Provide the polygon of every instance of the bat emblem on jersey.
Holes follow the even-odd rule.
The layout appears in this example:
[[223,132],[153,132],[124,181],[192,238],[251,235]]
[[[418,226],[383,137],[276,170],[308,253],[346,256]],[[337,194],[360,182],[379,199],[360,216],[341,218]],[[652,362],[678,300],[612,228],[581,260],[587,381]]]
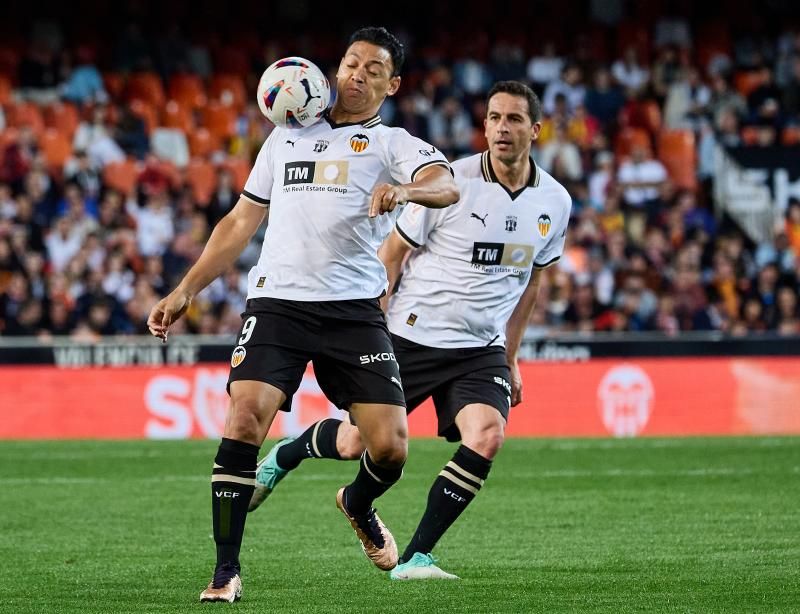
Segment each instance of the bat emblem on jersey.
[[436,151],[436,149],[433,145],[430,150],[424,149],[422,149],[418,150],[420,155],[428,157],[432,156]]
[[548,214],[543,214],[539,216],[537,221],[538,225],[538,229],[540,233],[543,238],[547,236],[550,230],[551,226],[551,219]]
[[475,213],[473,213],[475,212],[471,213],[470,218],[474,218],[480,221],[484,227],[486,227],[486,223],[485,221],[488,216],[488,213],[481,217]]

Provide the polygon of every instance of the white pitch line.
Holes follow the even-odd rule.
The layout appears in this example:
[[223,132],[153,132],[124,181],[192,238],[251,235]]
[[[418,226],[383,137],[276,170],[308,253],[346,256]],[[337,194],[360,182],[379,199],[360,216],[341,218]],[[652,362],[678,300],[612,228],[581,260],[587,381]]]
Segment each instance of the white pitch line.
[[[795,466],[786,471],[761,471],[743,468],[699,468],[671,471],[617,469],[599,470],[561,470],[534,472],[514,472],[514,477],[520,479],[552,479],[600,477],[604,478],[615,477],[700,477],[766,475],[800,474],[800,466]],[[158,482],[210,482],[210,473],[208,476],[192,475],[166,475],[147,477],[83,477],[55,476],[26,478],[22,477],[0,477],[0,485],[67,485],[125,483],[139,483],[146,484]],[[293,476],[293,481],[324,481],[331,480],[335,477],[328,474],[319,474],[307,473]],[[420,473],[415,472],[407,477],[421,477]]]

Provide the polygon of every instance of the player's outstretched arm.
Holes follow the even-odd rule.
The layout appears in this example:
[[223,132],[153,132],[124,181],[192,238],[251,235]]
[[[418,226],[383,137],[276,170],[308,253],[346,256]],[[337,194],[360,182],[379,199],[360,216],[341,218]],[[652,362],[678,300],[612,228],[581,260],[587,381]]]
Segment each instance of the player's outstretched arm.
[[535,305],[539,289],[540,281],[544,269],[534,269],[528,284],[517,304],[508,321],[506,329],[506,349],[507,361],[511,371],[511,382],[512,388],[511,405],[516,407],[522,400],[522,382],[518,362],[518,353],[525,330]]
[[264,219],[268,209],[254,204],[241,197],[232,210],[218,222],[197,262],[192,266],[176,289],[154,306],[148,318],[148,328],[154,336],[166,340],[169,326],[183,315],[189,306],[194,296],[233,264],[244,249]]
[[386,268],[388,283],[387,294],[381,298],[381,307],[385,312],[388,307],[388,301],[394,290],[406,257],[412,248],[400,235],[395,228],[384,241],[378,251],[378,256]]
[[373,191],[369,211],[369,216],[374,217],[393,210],[400,204],[412,202],[431,208],[444,208],[457,202],[460,196],[458,188],[449,169],[441,165],[432,165],[418,172],[413,182],[399,185],[378,184]]

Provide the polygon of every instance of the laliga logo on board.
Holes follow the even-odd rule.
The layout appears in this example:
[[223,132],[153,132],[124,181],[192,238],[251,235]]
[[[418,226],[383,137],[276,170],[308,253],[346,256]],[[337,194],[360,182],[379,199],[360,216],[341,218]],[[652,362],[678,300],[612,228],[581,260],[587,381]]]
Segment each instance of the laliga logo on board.
[[598,400],[601,418],[606,429],[616,437],[633,437],[641,433],[647,423],[652,412],[654,397],[654,390],[650,379],[646,372],[636,365],[623,364],[614,367],[605,374],[598,387]]

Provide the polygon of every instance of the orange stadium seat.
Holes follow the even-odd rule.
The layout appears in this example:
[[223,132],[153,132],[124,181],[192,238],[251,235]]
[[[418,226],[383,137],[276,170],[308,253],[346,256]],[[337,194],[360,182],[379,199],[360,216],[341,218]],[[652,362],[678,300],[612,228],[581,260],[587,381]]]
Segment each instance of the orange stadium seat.
[[11,101],[11,97],[12,87],[11,80],[6,75],[0,74],[0,105],[8,105]]
[[25,126],[29,126],[38,137],[44,130],[44,121],[39,107],[33,103],[26,102],[9,105],[6,111],[6,123],[10,126],[18,128]]
[[117,101],[121,100],[123,94],[125,89],[125,79],[122,74],[114,72],[105,72],[102,76],[104,86],[111,99]]
[[4,154],[6,147],[12,143],[16,142],[19,136],[19,132],[16,128],[12,127],[6,127],[4,130],[0,131],[0,161]]
[[140,72],[129,75],[126,90],[126,96],[128,100],[138,99],[146,101],[154,107],[159,108],[164,105],[165,97],[162,83],[160,78],[155,72]]
[[759,129],[755,126],[746,126],[741,129],[740,135],[742,140],[743,145],[750,146],[754,145],[758,142],[759,136]]
[[201,108],[207,104],[207,97],[203,83],[199,76],[192,74],[175,74],[170,78],[168,91],[170,98],[179,102],[182,106],[193,109]]
[[734,84],[735,88],[742,96],[746,97],[763,83],[763,77],[758,71],[738,71],[734,76]]
[[784,128],[781,134],[781,143],[786,146],[794,146],[800,144],[800,126],[795,125],[791,125]]
[[219,139],[227,139],[234,135],[235,131],[235,126],[236,114],[233,108],[212,100],[202,112],[203,123],[209,131],[213,135]]
[[239,75],[231,74],[216,74],[210,78],[209,89],[209,96],[226,104],[230,104],[238,110],[244,109],[246,102],[246,90],[243,79]]
[[47,127],[56,129],[63,133],[68,139],[72,139],[80,120],[79,114],[77,109],[73,104],[57,102],[52,104],[45,108],[44,115],[45,123]]
[[218,150],[220,146],[218,138],[214,135],[205,127],[199,127],[191,132],[188,136],[190,154],[193,156],[205,157]]
[[634,146],[640,145],[645,147],[649,150],[652,150],[651,139],[647,131],[641,128],[629,127],[619,131],[615,139],[614,146],[615,155],[618,158],[629,156]]
[[164,107],[161,117],[161,125],[165,127],[178,129],[188,134],[194,129],[194,119],[190,108],[184,106],[176,100],[170,99]]
[[697,167],[697,159],[694,133],[690,130],[665,130],[660,134],[658,142],[658,157],[664,165],[676,186],[686,189],[695,189],[697,185],[696,171]]
[[229,158],[229,159],[221,163],[220,166],[228,170],[233,176],[233,185],[235,190],[242,190],[250,173],[252,165],[246,160],[242,158]]
[[138,99],[132,99],[129,106],[132,113],[144,121],[145,127],[147,133],[150,134],[157,125],[158,123],[157,115],[153,105],[144,100]]
[[207,204],[210,200],[217,183],[216,172],[212,164],[202,159],[193,159],[186,168],[186,181],[190,188],[194,199],[201,204]]
[[110,163],[104,168],[103,175],[103,181],[107,186],[120,192],[127,197],[132,194],[135,188],[139,172],[137,163],[131,159],[127,159],[126,161]]
[[50,169],[53,174],[60,177],[61,172],[65,163],[72,154],[71,136],[66,135],[65,133],[55,128],[46,128],[39,140],[39,146]]

